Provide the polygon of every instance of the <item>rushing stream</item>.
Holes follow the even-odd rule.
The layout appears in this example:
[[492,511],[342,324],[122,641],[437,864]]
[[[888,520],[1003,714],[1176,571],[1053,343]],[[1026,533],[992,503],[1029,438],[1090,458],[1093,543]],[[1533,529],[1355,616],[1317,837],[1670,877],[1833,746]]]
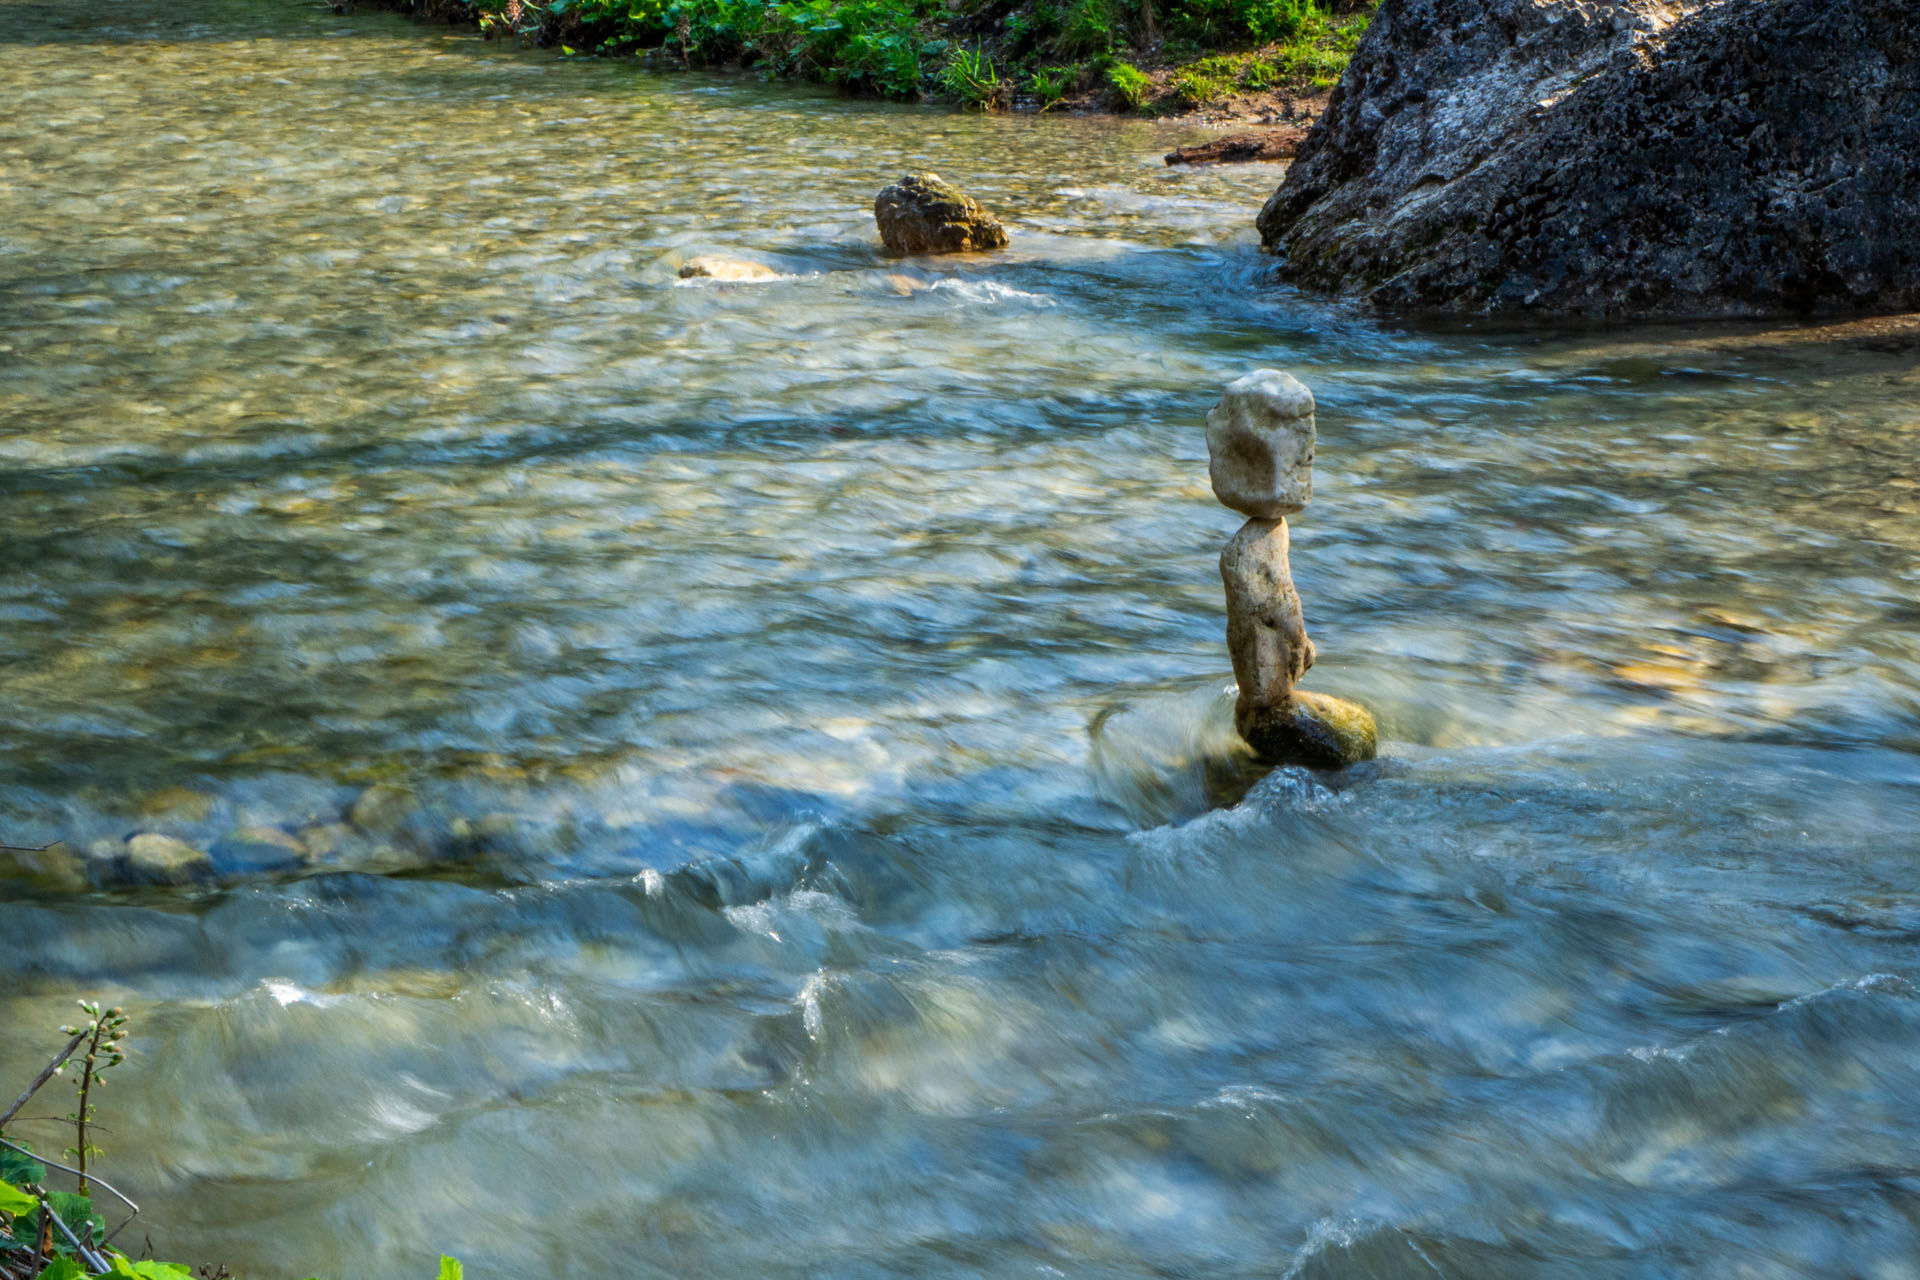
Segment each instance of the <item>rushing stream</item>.
[[[183,888],[7,882],[0,905],[0,1102],[49,1057],[78,996],[125,1004],[136,1051],[102,1101],[104,1166],[147,1210],[123,1242],[269,1280],[427,1277],[444,1249],[481,1277],[1920,1277],[1920,354],[1909,342],[1796,341],[1729,329],[1512,336],[1384,329],[1269,286],[1249,225],[1275,169],[1166,170],[1158,154],[1194,134],[1145,121],[968,117],[714,75],[660,76],[294,0],[3,0],[0,17],[0,843],[85,850],[97,869],[136,831],[212,850],[217,879]],[[1209,496],[1200,418],[1225,381],[1260,365],[1296,372],[1321,399],[1316,503],[1295,521],[1293,565],[1322,660],[1307,684],[1373,705],[1390,740],[1382,760],[1333,780],[1283,770],[1245,788],[1204,764],[1230,736],[1217,548],[1239,521]],[[909,167],[939,170],[1008,219],[1014,247],[985,259],[888,262],[878,255],[871,196]],[[785,273],[757,286],[677,279],[685,259],[744,254]],[[62,1086],[17,1131],[61,1147]]]

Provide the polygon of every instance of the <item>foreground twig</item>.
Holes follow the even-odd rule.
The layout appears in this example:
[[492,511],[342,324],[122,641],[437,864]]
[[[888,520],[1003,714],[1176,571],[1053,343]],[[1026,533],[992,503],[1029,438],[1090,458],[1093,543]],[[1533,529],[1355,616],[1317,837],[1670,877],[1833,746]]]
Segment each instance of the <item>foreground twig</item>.
[[[79,1171],[1,1137],[0,1145],[56,1170],[77,1176]],[[140,1212],[139,1206],[126,1195],[96,1174],[89,1174],[90,1181],[115,1197],[132,1210],[129,1220]],[[110,1234],[116,1234],[124,1226],[124,1222]]]
[[34,1095],[64,1064],[86,1038],[86,1031],[75,1035],[66,1047],[40,1073],[27,1088],[0,1117],[0,1130],[5,1127]]

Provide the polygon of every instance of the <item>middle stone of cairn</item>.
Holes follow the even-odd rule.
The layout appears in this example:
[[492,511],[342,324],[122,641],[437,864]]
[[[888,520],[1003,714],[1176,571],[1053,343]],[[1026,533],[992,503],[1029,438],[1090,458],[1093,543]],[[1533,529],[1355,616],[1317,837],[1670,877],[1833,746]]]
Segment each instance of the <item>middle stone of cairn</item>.
[[1314,662],[1317,651],[1306,633],[1301,602],[1290,575],[1287,515],[1301,511],[1311,499],[1311,470],[1315,444],[1314,399],[1308,388],[1287,373],[1261,369],[1232,382],[1206,420],[1213,492],[1223,504],[1250,517],[1223,550],[1220,561],[1228,612],[1227,640],[1238,685],[1235,728],[1261,758],[1271,763],[1333,768],[1373,758],[1378,748],[1374,716],[1356,703],[1294,688]]

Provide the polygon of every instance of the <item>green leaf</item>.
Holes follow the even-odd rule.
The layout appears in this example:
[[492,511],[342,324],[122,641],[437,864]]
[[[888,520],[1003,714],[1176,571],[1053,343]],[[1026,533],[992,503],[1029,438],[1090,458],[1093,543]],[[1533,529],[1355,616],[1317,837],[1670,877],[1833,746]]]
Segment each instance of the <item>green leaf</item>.
[[[96,1242],[104,1238],[105,1220],[94,1211],[89,1196],[75,1193],[49,1192],[46,1200],[55,1213],[77,1237],[88,1242]],[[64,1236],[57,1236],[64,1244]]]
[[443,1255],[440,1265],[439,1280],[463,1280],[463,1266],[459,1261],[451,1257]]
[[6,1181],[0,1179],[0,1211],[12,1215],[18,1215],[30,1212],[38,1205],[38,1199]]
[[155,1261],[134,1262],[123,1255],[115,1255],[112,1269],[108,1274],[114,1277],[123,1277],[129,1280],[192,1280],[192,1271],[184,1265]]
[[0,1148],[0,1178],[17,1185],[41,1183],[46,1179],[46,1167],[30,1157],[7,1148]]
[[83,1280],[89,1274],[78,1262],[69,1258],[60,1258],[54,1260],[40,1272],[36,1280]]

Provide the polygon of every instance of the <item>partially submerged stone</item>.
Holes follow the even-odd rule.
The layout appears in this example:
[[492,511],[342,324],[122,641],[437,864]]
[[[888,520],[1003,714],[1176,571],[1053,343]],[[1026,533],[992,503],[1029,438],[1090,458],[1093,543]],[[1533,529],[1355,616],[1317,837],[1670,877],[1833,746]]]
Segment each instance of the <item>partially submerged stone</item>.
[[711,256],[701,256],[689,260],[679,268],[678,276],[683,279],[706,278],[718,281],[745,283],[770,281],[783,278],[780,272],[764,264],[748,260]]
[[156,833],[141,833],[133,836],[125,843],[125,876],[134,883],[176,885],[190,884],[211,877],[213,867],[209,854],[179,839]]
[[63,894],[84,892],[90,885],[81,854],[63,842],[56,842],[42,847],[0,847],[0,893],[24,892],[29,893]]
[[975,200],[933,173],[910,174],[878,193],[873,207],[881,236],[888,251],[897,255],[973,252],[1002,248],[1008,244],[1008,235],[1001,223]]
[[1243,704],[1236,708],[1236,728],[1261,759],[1272,764],[1298,764],[1316,768],[1338,768],[1375,758],[1378,734],[1375,718],[1365,707],[1347,700],[1309,691],[1295,691],[1287,701],[1277,706],[1250,708]]
[[1206,418],[1213,492],[1224,505],[1255,518],[1271,520],[1302,510],[1311,499],[1311,472],[1315,442],[1314,399],[1309,389],[1289,374],[1263,368],[1232,382]]
[[306,862],[305,848],[297,837],[277,827],[258,825],[237,829],[216,841],[209,852],[227,873],[243,872],[250,873],[280,871],[300,867]]
[[397,784],[380,783],[370,786],[357,797],[348,814],[348,822],[370,835],[387,835],[405,828],[417,810],[417,800],[411,789]]

